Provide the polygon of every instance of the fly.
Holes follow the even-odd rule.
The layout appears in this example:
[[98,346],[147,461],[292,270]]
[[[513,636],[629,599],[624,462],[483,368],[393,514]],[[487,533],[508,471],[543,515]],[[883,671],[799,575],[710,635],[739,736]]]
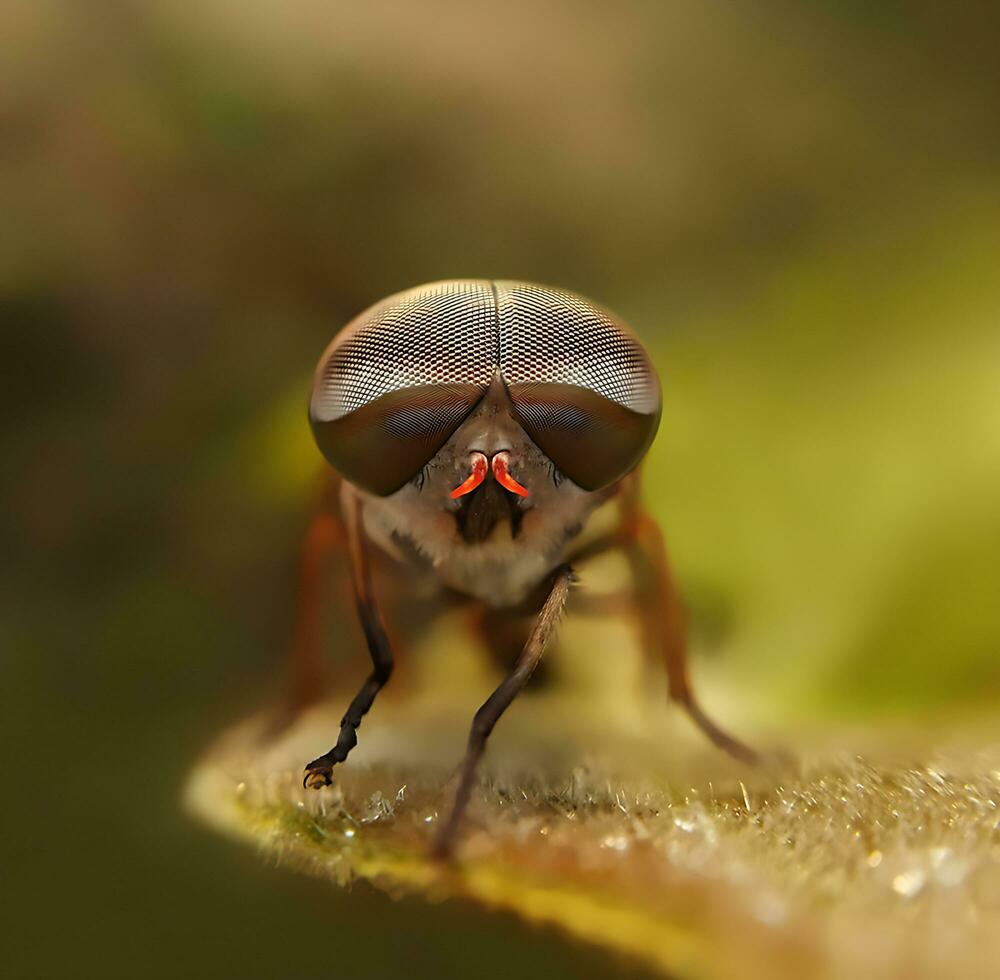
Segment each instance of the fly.
[[[417,287],[378,303],[351,322],[327,347],[315,371],[309,415],[317,446],[341,479],[337,507],[350,561],[356,606],[374,667],[347,709],[334,747],[305,766],[304,786],[315,789],[332,783],[334,770],[357,744],[357,729],[393,670],[393,656],[372,584],[370,549],[382,549],[437,577],[441,585],[465,594],[493,614],[534,602],[535,622],[511,671],[475,714],[450,811],[439,827],[433,853],[442,858],[451,855],[489,735],[539,663],[575,583],[572,563],[605,550],[623,550],[635,573],[636,606],[646,639],[664,658],[670,695],[714,744],[745,762],[754,762],[757,753],[714,723],[701,709],[689,682],[682,613],[660,528],[639,502],[637,468],[655,436],[661,412],[661,385],[644,347],[615,315],[572,292],[516,281],[453,280]],[[310,530],[304,554],[300,636],[314,620],[316,555],[334,543],[329,511]],[[578,539],[592,512],[612,499],[619,504],[615,531],[585,546]],[[480,573],[487,556],[499,570],[486,582]]]

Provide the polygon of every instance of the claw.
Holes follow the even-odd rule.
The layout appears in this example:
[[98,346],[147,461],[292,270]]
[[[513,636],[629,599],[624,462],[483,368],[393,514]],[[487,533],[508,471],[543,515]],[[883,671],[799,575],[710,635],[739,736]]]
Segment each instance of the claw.
[[332,766],[319,760],[316,760],[305,767],[305,775],[303,779],[303,787],[309,789],[319,789],[325,786],[332,785],[333,781],[332,772]]

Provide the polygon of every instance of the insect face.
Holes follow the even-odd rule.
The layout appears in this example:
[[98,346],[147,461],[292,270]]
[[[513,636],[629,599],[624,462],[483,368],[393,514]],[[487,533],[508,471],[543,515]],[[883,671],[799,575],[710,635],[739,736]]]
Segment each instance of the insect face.
[[[596,491],[619,480],[638,463],[654,437],[660,414],[660,391],[655,372],[641,345],[614,316],[573,293],[519,282],[461,280],[425,285],[389,298],[357,317],[329,346],[317,366],[309,414],[317,443],[329,462],[350,482],[377,496],[391,496],[422,473],[499,386],[510,422],[541,454],[541,466],[555,469],[584,491]],[[476,486],[501,486],[519,497],[514,481],[531,494],[531,486],[513,470],[514,455],[490,463]],[[458,482],[449,487],[444,499],[477,474],[472,458]],[[495,423],[499,395],[485,416]],[[486,451],[470,444],[469,452]]]
[[[556,467],[527,434],[517,418],[505,386],[498,374],[477,406],[414,480],[379,506],[380,501],[373,504],[375,511],[396,509],[407,514],[412,528],[420,529],[420,518],[441,523],[442,512],[453,517],[460,538],[468,544],[481,544],[495,534],[505,539],[518,538],[526,524],[529,531],[537,521],[539,511],[545,513],[566,497],[585,493],[561,477]],[[429,541],[433,536],[429,526],[422,538]]]

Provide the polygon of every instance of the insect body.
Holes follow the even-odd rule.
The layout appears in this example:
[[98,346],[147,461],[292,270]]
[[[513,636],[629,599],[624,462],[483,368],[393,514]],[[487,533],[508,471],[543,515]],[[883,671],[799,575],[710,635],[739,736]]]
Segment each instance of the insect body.
[[460,280],[428,284],[391,297],[358,316],[331,343],[316,366],[309,417],[319,449],[343,479],[341,502],[357,605],[375,668],[345,713],[336,746],[306,766],[305,786],[323,787],[356,743],[358,726],[392,671],[392,657],[372,588],[368,549],[372,546],[434,575],[445,586],[495,609],[514,607],[539,595],[535,624],[511,673],[475,715],[451,815],[442,825],[436,846],[439,855],[449,853],[490,731],[539,663],[574,580],[570,563],[579,556],[579,536],[593,510],[615,497],[621,501],[619,528],[596,548],[624,548],[638,574],[644,637],[665,656],[671,695],[718,745],[747,760],[754,753],[708,720],[695,701],[688,683],[680,612],[658,528],[639,506],[633,473],[655,436],[660,414],[660,385],[643,346],[616,317],[582,297],[563,290],[510,281]]

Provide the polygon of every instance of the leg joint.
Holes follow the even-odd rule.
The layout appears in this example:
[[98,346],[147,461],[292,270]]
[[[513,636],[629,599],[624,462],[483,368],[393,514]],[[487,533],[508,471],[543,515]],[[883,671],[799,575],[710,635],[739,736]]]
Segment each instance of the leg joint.
[[474,716],[470,730],[470,741],[476,742],[485,741],[490,735],[495,725],[496,720],[489,704],[485,704],[478,710]]
[[394,669],[394,662],[390,656],[383,660],[376,661],[373,666],[372,678],[378,683],[379,687],[383,686],[389,681]]

